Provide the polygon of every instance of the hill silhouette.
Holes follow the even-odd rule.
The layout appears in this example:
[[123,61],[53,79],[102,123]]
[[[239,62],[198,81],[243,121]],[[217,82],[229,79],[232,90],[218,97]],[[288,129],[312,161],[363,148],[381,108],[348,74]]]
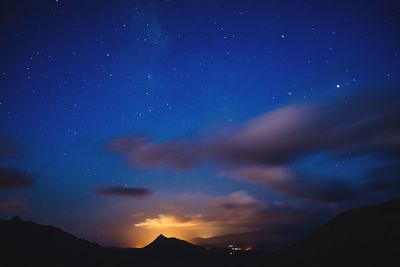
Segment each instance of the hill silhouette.
[[192,244],[186,241],[175,238],[172,237],[168,238],[161,234],[157,237],[157,238],[145,247],[143,249],[147,251],[157,252],[164,253],[187,253],[194,254],[205,253],[206,249],[203,248]]
[[[95,256],[102,249],[99,245],[80,239],[55,227],[42,225],[29,221],[23,221],[18,216],[10,220],[0,220],[0,248],[2,252],[1,261],[9,263],[2,266],[32,266],[34,262],[57,266],[67,266],[71,264],[93,264],[98,263]],[[32,263],[32,265],[27,264]]]
[[17,217],[10,220],[0,220],[0,250],[2,254],[0,260],[0,266],[63,266],[95,266],[99,267],[112,266],[174,266],[301,266],[400,266],[400,227],[400,198],[376,206],[354,209],[338,215],[300,240],[290,247],[273,252],[249,251],[232,252],[227,249],[206,249],[175,238],[168,238],[161,235],[143,249],[106,248],[94,243],[83,240],[52,226],[41,225],[30,221],[24,221]]
[[[286,262],[282,265],[297,266],[400,266],[400,199],[395,199],[377,206],[358,208],[339,214],[320,227],[316,229],[291,247],[280,252],[282,257],[291,260]],[[283,262],[281,259],[276,261]]]

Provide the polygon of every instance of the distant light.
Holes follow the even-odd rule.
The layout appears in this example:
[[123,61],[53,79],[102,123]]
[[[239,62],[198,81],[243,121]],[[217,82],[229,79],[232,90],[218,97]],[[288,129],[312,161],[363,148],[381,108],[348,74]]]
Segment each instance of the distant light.
[[338,88],[340,88],[340,85],[338,84],[335,86]]
[[136,227],[141,227],[147,229],[157,229],[176,228],[185,228],[200,227],[198,226],[203,224],[199,221],[194,220],[190,221],[182,221],[175,217],[170,215],[159,214],[156,218],[147,218],[143,221],[133,225]]

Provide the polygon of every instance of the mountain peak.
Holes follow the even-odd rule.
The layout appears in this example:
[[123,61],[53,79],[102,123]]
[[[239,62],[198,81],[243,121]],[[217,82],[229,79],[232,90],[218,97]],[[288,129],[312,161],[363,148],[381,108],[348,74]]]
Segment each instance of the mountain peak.
[[176,243],[182,242],[186,242],[185,241],[170,237],[170,238],[167,237],[162,234],[160,234],[149,244],[145,247],[161,247],[172,246]]
[[161,234],[154,240],[160,240],[167,239],[167,237],[166,237],[162,234]]
[[201,251],[204,249],[202,248],[194,245],[186,241],[182,240],[172,237],[167,237],[162,234],[161,234],[149,244],[144,248],[150,250],[164,251],[173,252],[173,251],[177,252],[184,251],[188,252],[189,251]]
[[159,245],[164,244],[171,242],[173,238],[169,238],[165,236],[162,234],[158,235],[149,245],[151,244],[155,244]]

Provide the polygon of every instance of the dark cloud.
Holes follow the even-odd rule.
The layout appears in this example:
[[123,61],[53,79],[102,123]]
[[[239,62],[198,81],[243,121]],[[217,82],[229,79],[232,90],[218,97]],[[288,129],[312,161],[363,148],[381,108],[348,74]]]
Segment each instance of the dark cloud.
[[24,203],[23,203],[19,201],[7,201],[3,202],[0,202],[0,213],[9,213],[17,211],[22,209],[25,207]]
[[317,217],[325,216],[324,212],[318,211],[319,212],[314,211],[313,207],[305,205],[298,206],[294,206],[289,203],[282,202],[280,203],[265,203],[256,199],[244,191],[238,191],[232,193],[227,196],[209,198],[208,202],[211,206],[209,214],[203,217],[205,220],[217,222],[221,222],[221,226],[229,224],[237,225],[241,227],[246,226],[254,229],[258,228],[262,228],[268,225],[274,225],[290,221],[295,222],[313,220]]
[[376,168],[370,170],[367,176],[368,181],[367,185],[369,190],[390,193],[396,195],[400,194],[400,162],[394,162],[396,163],[389,164]]
[[0,136],[0,160],[5,160],[13,158],[20,155],[22,153],[20,148],[10,140],[11,139],[5,136],[1,135]]
[[96,189],[96,192],[101,195],[117,196],[134,197],[143,197],[148,196],[152,194],[151,190],[146,188],[126,187],[121,187],[116,186],[112,187],[105,187]]
[[227,175],[266,185],[269,188],[273,190],[296,198],[315,201],[332,202],[354,200],[359,198],[358,192],[351,186],[341,181],[335,179],[323,177],[318,178],[316,177],[301,175],[287,168],[279,167],[253,166],[234,171],[225,173]]
[[242,179],[262,182],[271,189],[298,198],[327,202],[355,199],[358,193],[351,184],[323,177],[306,176],[295,170],[287,171],[289,167],[298,160],[311,155],[321,153],[327,154],[334,158],[349,156],[373,155],[388,159],[400,159],[400,106],[398,102],[400,95],[398,90],[381,89],[383,90],[368,90],[341,97],[328,102],[302,104],[286,106],[264,114],[222,134],[211,134],[198,140],[181,140],[159,144],[137,137],[126,137],[113,140],[109,145],[110,150],[123,156],[132,165],[143,168],[166,167],[178,169],[186,169],[210,162],[217,163],[222,170],[237,169],[233,172],[240,175]]
[[33,175],[24,171],[18,169],[8,168],[0,168],[0,189],[11,189],[16,188],[31,187],[35,185],[35,180]]

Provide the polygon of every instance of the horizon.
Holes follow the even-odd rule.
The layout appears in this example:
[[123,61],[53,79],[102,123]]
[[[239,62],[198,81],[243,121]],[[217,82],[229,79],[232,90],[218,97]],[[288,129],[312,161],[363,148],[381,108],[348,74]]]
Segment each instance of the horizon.
[[[8,219],[0,219],[5,221],[12,222],[32,223],[45,227],[50,227],[62,230],[64,233],[73,235],[75,237],[79,239],[81,238],[71,233],[69,233],[60,228],[55,225],[49,225],[41,224],[41,223],[29,220],[25,220],[19,216],[17,215],[15,215]],[[144,248],[151,244],[157,240],[161,239],[159,238],[166,239],[171,239],[183,241],[193,244],[195,244],[187,240],[180,239],[173,236],[167,236],[161,233],[159,235],[154,238],[156,239],[154,239],[147,244],[141,247],[117,247],[120,248],[137,248],[139,249]],[[95,242],[90,240],[86,240],[84,241],[92,242],[98,244]]]
[[[175,239],[187,242],[197,246],[204,247],[206,248],[213,244],[206,243],[204,244],[200,244],[195,242],[196,237],[194,240],[189,240],[181,239],[175,236],[165,235],[165,234],[161,232],[152,240],[148,243],[140,246],[120,247],[117,248],[144,248],[152,243],[161,237],[162,238],[171,239]],[[50,225],[45,224],[35,221],[30,220],[26,220],[17,215],[12,215],[11,217],[7,218],[0,218],[0,220],[8,221],[12,222],[13,221],[30,222],[43,226],[47,227],[48,226],[56,228],[61,230],[66,233],[71,234],[77,238],[82,238],[72,233],[70,233],[61,228],[56,225]],[[245,245],[248,247],[250,246],[247,244],[237,243],[233,242],[235,246],[236,245],[242,246]],[[87,240],[85,241],[92,242],[93,242],[97,244],[98,243],[92,240]],[[237,234],[243,234],[241,233],[230,233],[234,235]],[[226,244],[227,247],[231,244]],[[221,245],[217,244],[217,247]],[[211,238],[215,236],[210,237]]]
[[49,0],[43,1],[7,0],[0,3],[1,58],[0,63],[0,219],[17,215],[26,220],[59,227],[65,231],[105,246],[122,247],[143,247],[161,234],[191,242],[196,239],[226,236],[247,242],[253,247],[269,245],[275,247],[297,240],[310,230],[345,210],[379,203],[400,196],[400,89],[400,3],[396,1],[323,1],[242,1],[212,0],[204,1],[164,0],[107,1]]
[[[158,242],[166,240],[175,242],[180,242],[182,241],[187,244],[192,245],[206,249],[213,249],[224,248],[231,252],[232,256],[232,252],[253,250],[264,251],[262,250],[273,252],[279,251],[280,247],[275,248],[271,249],[267,249],[260,247],[253,247],[252,245],[233,241],[224,244],[222,247],[221,244],[207,243],[199,243],[193,242],[189,240],[180,239],[173,236],[167,236],[161,233],[157,236],[147,244],[141,247],[108,247],[111,248],[119,248],[123,249],[125,248],[140,249],[147,248],[151,245],[156,244],[162,246],[166,245]],[[90,240],[81,239],[80,237],[64,231],[64,230],[54,225],[46,225],[36,222],[28,220],[24,220],[17,215],[15,215],[11,218],[7,219],[0,219],[6,222],[19,223],[32,223],[41,227],[45,227],[40,230],[43,231],[46,227],[54,228],[60,230],[65,234],[69,235],[73,235],[77,239],[96,244],[102,246],[102,245]],[[326,227],[327,223],[330,222],[332,223],[335,219],[339,218],[341,214],[350,213],[356,214],[355,210],[360,210],[357,208],[353,209],[347,210],[340,214],[331,218],[316,228],[309,232],[304,236],[290,243],[285,244],[282,248],[290,248],[295,246],[300,243],[305,239],[310,237],[318,228]],[[400,204],[400,197],[397,197],[384,202],[379,203],[371,206],[363,206],[358,208],[367,209],[374,209],[379,208],[383,206],[389,207],[393,204]],[[157,250],[161,251],[168,248],[157,247]],[[165,243],[169,246],[172,246],[172,243]],[[379,217],[378,221],[382,219]],[[376,218],[370,218],[373,219],[378,219]]]

